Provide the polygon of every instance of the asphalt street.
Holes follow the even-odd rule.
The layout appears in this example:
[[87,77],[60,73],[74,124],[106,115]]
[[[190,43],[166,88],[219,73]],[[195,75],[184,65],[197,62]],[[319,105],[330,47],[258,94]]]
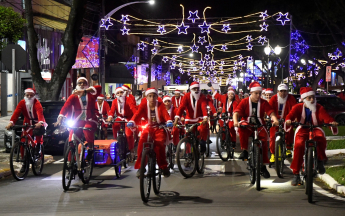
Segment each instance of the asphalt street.
[[[209,215],[213,214],[222,215],[310,215],[345,215],[345,198],[335,196],[315,185],[314,204],[308,204],[304,190],[304,186],[293,187],[290,185],[292,177],[291,171],[287,168],[285,178],[279,179],[276,175],[274,169],[270,168],[271,178],[261,180],[262,190],[258,191],[249,182],[249,177],[245,162],[236,159],[223,163],[214,152],[211,157],[206,160],[205,174],[196,174],[193,178],[186,179],[179,173],[177,167],[170,177],[162,179],[161,193],[157,197],[152,191],[150,200],[146,205],[142,202],[139,189],[139,181],[135,176],[136,170],[133,169],[133,164],[124,171],[121,179],[116,179],[114,167],[95,167],[90,184],[84,186],[79,179],[72,181],[72,186],[68,192],[64,192],[62,186],[62,156],[54,156],[56,162],[45,165],[42,175],[37,177],[30,173],[24,181],[17,181],[10,177],[0,181],[0,190],[2,195],[0,199],[0,215]],[[216,152],[215,138],[212,137],[211,151]],[[235,156],[239,156],[239,146],[237,151]]]

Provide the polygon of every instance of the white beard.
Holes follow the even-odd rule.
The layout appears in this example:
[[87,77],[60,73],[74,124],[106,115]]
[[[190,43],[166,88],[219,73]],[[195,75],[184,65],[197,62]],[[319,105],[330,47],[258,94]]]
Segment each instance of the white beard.
[[84,86],[82,87],[78,85],[76,86],[76,90],[84,90],[88,88],[88,86]]
[[317,103],[316,98],[313,104],[309,101],[308,102],[305,98],[303,101],[306,107],[312,111],[313,113],[316,112],[316,107]]
[[116,97],[120,103],[124,103],[126,96],[124,95],[122,96],[116,96]]
[[197,94],[193,91],[191,91],[192,96],[194,97],[196,101],[200,98],[201,93],[200,90],[198,94]]
[[281,98],[277,93],[278,100],[278,104],[285,104],[287,100],[288,96],[284,97],[286,98]]
[[26,97],[24,97],[25,102],[26,106],[32,106],[34,101],[35,97],[33,97],[30,99],[29,99]]
[[262,96],[263,97],[261,98],[266,100],[266,98],[263,94]]

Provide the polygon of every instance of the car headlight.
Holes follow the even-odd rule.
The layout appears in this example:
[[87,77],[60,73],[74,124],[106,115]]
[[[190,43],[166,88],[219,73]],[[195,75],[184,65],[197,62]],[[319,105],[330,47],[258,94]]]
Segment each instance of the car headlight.
[[8,136],[12,136],[12,131],[9,130],[5,130],[5,135]]

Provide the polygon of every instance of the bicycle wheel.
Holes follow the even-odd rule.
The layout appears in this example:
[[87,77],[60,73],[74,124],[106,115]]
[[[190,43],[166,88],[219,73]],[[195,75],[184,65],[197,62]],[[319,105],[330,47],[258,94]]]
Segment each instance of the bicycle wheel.
[[173,160],[173,144],[171,143],[168,145],[166,145],[166,159],[168,164],[168,168],[173,169],[174,165]]
[[69,147],[69,139],[67,136],[65,143],[64,144],[64,149],[63,154],[64,156],[66,152],[68,147]]
[[[120,143],[117,143],[115,151],[115,155],[114,162],[116,164],[120,162],[121,160],[120,153],[120,149],[118,145]],[[114,166],[115,172],[117,178],[120,178],[121,176],[122,163]]]
[[306,178],[307,188],[308,202],[311,203],[312,203],[313,189],[313,160],[314,162],[313,148],[309,147],[311,148],[308,148],[308,155],[307,170],[306,174],[307,174]]
[[[29,171],[29,162],[28,158],[27,151],[23,143],[19,142],[15,142],[15,143],[12,147],[10,155],[10,168],[12,175],[16,180],[20,181],[25,179]],[[21,155],[21,150],[20,152],[21,147],[24,152],[23,158]]]
[[256,190],[259,191],[260,191],[261,181],[260,183],[261,173],[261,165],[262,167],[261,160],[261,149],[257,146],[255,144],[255,157],[256,163],[255,161],[256,168],[255,166],[256,172]]
[[255,160],[254,147],[253,143],[252,142],[251,145],[248,158],[247,166],[249,170],[250,183],[253,184],[255,184],[256,177],[255,166],[256,161]]
[[206,157],[209,157],[210,155],[210,133],[208,130],[208,134],[206,142],[206,152],[205,153]]
[[150,158],[152,162],[151,165],[151,170],[153,171],[154,175],[152,175],[152,179],[153,189],[154,193],[157,195],[159,194],[161,185],[161,172],[156,162],[156,157],[151,157],[153,158]]
[[[151,185],[151,173],[153,173],[150,159],[149,155],[150,153],[150,149],[144,149],[143,153],[142,154],[141,164],[140,173],[140,191],[141,197],[143,202],[147,203],[150,195]],[[149,170],[146,171],[145,167],[147,167],[147,169]]]
[[221,160],[223,161],[227,161],[229,157],[227,146],[227,140],[223,140],[223,137],[226,137],[226,135],[224,131],[220,131],[217,135],[217,142],[216,140],[218,154]]
[[196,170],[196,158],[195,151],[193,146],[194,145],[190,143],[189,138],[190,137],[186,137],[181,140],[180,141],[177,147],[176,152],[176,158],[178,167],[180,172],[184,177],[189,178],[193,176],[195,174]]
[[284,157],[283,152],[284,154],[283,148],[283,144],[282,137],[279,137],[279,139],[276,139],[275,148],[275,168],[277,175],[279,178],[283,178],[283,173],[284,161]]
[[[204,172],[204,164],[205,164],[204,162],[205,154],[203,154],[199,151],[201,151],[201,147],[199,143],[198,146],[198,148],[196,152],[195,151],[196,155],[197,165],[196,169],[199,174],[203,174]],[[196,143],[195,144],[196,146]]]
[[[75,153],[71,147],[69,146],[66,151],[64,157],[63,169],[62,176],[62,184],[64,191],[67,191],[69,188],[71,184],[71,181],[73,177],[74,170],[73,170],[75,162]],[[70,161],[69,158],[69,154],[70,156]]]
[[81,152],[82,156],[81,167],[81,171],[78,173],[80,174],[79,176],[82,181],[84,184],[88,184],[92,176],[94,162],[94,158],[92,156],[90,160],[91,161],[85,161],[87,154],[84,152],[87,150],[83,150],[85,151]]
[[228,147],[229,151],[228,152],[230,160],[231,159],[235,158],[234,157],[234,152],[236,145],[236,143],[230,142],[230,146]]
[[37,175],[41,175],[43,169],[44,163],[44,145],[37,144],[35,144],[40,146],[40,150],[39,150],[38,154],[36,154],[33,156],[34,160],[32,164],[32,170],[34,174],[34,175],[39,176]]

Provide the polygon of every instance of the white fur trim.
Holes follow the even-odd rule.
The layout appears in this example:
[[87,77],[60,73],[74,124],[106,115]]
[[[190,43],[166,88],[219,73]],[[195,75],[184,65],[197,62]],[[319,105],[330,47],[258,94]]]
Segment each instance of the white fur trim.
[[146,96],[151,93],[154,93],[158,95],[158,94],[157,90],[153,89],[149,89],[151,90],[146,90],[145,94]]
[[250,92],[257,91],[262,91],[262,87],[252,87],[251,89],[250,87]]
[[229,89],[231,90],[228,90],[228,94],[230,92],[234,94],[235,95],[236,95],[235,91],[233,89]]
[[315,92],[313,91],[308,91],[310,92],[303,93],[301,96],[301,98],[302,100],[307,97],[313,95],[315,95]]
[[181,94],[181,92],[176,90],[173,92],[176,94]]
[[27,89],[23,92],[26,93],[34,93],[35,94],[34,90],[31,89]]
[[105,100],[104,99],[106,98],[98,96],[97,99]]
[[164,97],[163,100],[163,104],[166,100],[170,100],[171,102],[171,97]]
[[85,80],[87,84],[88,82],[88,80],[84,77],[79,77],[77,80],[77,84],[79,80]]
[[95,92],[91,93],[93,92],[89,92],[93,95],[97,95],[97,92],[96,87],[95,89],[92,85],[91,87],[88,88],[90,88]]
[[176,116],[174,117],[179,119],[181,117],[177,115],[174,115]]
[[9,122],[13,125],[14,125],[14,122],[12,121]]
[[122,90],[123,91],[125,90],[122,88],[120,88],[115,90],[115,94],[116,94],[120,91]]
[[193,84],[195,85],[192,85],[191,84],[190,89],[196,88],[194,87],[198,87],[199,89],[200,85],[198,84]]
[[215,91],[212,95],[213,99],[216,95],[217,93],[217,90],[215,90]]
[[273,91],[269,90],[267,90],[266,89],[265,94],[269,93],[268,94],[272,93],[273,95]]

